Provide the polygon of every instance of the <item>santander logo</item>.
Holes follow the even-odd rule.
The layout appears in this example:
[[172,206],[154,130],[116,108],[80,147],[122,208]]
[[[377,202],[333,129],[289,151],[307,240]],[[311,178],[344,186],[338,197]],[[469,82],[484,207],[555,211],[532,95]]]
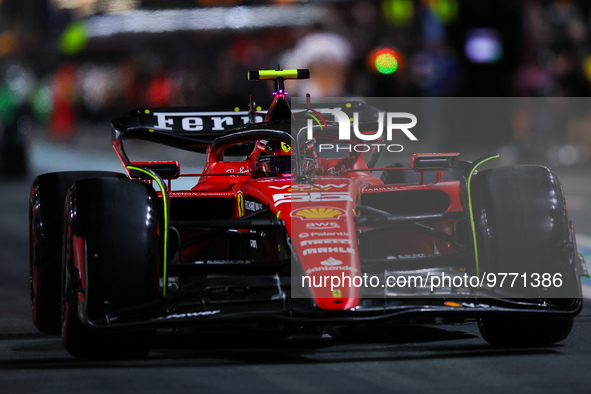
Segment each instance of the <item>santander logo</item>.
[[328,259],[321,262],[320,264],[326,266],[334,266],[343,264],[343,262],[333,257],[329,257]]

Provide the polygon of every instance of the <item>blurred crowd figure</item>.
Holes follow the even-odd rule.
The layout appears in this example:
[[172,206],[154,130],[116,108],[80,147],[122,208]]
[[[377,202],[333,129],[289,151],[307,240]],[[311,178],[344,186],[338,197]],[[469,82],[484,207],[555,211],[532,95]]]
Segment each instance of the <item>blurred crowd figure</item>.
[[30,98],[34,82],[34,76],[32,71],[16,63],[6,65],[4,72],[4,77],[0,82],[0,176],[13,177],[20,177],[26,175],[28,170],[27,152],[31,133],[33,126],[33,120],[30,107]]
[[70,139],[76,128],[77,115],[76,110],[76,67],[71,63],[67,62],[60,65],[55,72],[51,87],[51,96],[52,110],[50,114],[49,125],[49,132],[52,138],[59,141],[64,141]]
[[[103,123],[132,109],[146,107],[248,105],[250,94],[263,106],[270,102],[271,84],[246,81],[246,71],[255,69],[284,68],[311,68],[312,80],[287,83],[291,95],[381,97],[450,97],[474,94],[466,72],[467,59],[453,26],[429,10],[443,0],[403,0],[395,3],[414,6],[411,13],[392,8],[393,1],[328,2],[322,23],[313,26],[283,27],[216,33],[183,33],[167,38],[144,38],[136,44],[133,37],[127,39],[130,50],[106,52],[89,46],[81,53],[41,62],[25,57],[14,59],[0,58],[0,92],[15,90],[8,80],[11,67],[20,67],[30,77],[28,91],[16,106],[0,104],[0,130],[6,129],[14,119],[10,114],[25,109],[34,123],[47,129],[49,138],[59,141],[70,141],[85,123]],[[572,0],[524,0],[521,13],[523,37],[515,43],[504,40],[504,45],[519,45],[517,63],[511,71],[510,88],[500,95],[527,97],[589,97],[591,92],[591,10]],[[536,121],[537,114],[522,108],[516,108],[512,121],[512,141],[505,141],[508,154],[518,159],[529,153],[548,154],[560,164],[576,164],[588,161],[591,148],[591,119],[584,105],[562,128]],[[371,63],[371,53],[379,48],[392,48],[397,54],[397,70],[391,74],[380,74]],[[576,155],[564,154],[566,145],[575,147]]]
[[291,93],[302,97],[309,93],[312,97],[342,97],[347,95],[347,85],[348,69],[354,58],[352,47],[348,40],[338,34],[325,32],[310,34],[300,39],[293,48],[285,53],[281,60],[281,64],[289,65],[290,68],[309,69],[313,78],[295,83],[291,89]]

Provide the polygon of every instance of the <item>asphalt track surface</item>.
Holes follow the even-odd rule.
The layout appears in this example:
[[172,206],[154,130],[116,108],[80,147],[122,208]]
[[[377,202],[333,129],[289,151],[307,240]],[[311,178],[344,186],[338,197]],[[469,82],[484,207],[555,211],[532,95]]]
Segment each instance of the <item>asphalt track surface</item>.
[[[100,159],[102,168],[120,170],[113,152],[81,151],[78,146],[63,147],[40,144],[32,148],[32,176],[22,180],[0,180],[0,393],[98,393],[211,392],[215,393],[256,392],[318,393],[439,392],[510,392],[531,393],[552,392],[591,393],[591,302],[587,300],[582,315],[576,318],[573,333],[559,345],[536,348],[497,349],[489,346],[480,337],[475,323],[401,326],[379,331],[359,330],[345,333],[337,340],[323,344],[291,344],[247,333],[215,333],[187,336],[159,337],[153,352],[145,359],[137,361],[91,362],[73,358],[62,348],[60,339],[38,333],[31,323],[28,287],[28,267],[27,210],[29,188],[35,174],[74,167],[84,169],[95,169],[96,161]],[[581,234],[591,234],[591,170],[587,169],[559,170],[569,201],[569,213]]]

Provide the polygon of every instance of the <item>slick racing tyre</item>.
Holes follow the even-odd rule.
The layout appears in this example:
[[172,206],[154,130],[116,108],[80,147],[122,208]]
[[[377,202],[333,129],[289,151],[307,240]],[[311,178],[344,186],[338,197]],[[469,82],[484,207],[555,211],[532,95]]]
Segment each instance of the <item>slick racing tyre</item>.
[[[151,349],[154,331],[128,332],[113,332],[108,325],[110,316],[128,308],[148,303],[156,299],[158,290],[158,224],[159,200],[153,188],[147,183],[125,179],[98,178],[78,181],[72,187],[67,197],[67,217],[62,302],[62,335],[65,348],[74,356],[91,359],[143,358]],[[97,329],[102,324],[103,330]]]
[[30,293],[33,323],[41,332],[52,334],[60,334],[60,309],[61,277],[65,198],[68,190],[74,182],[85,178],[108,177],[119,177],[124,178],[124,174],[98,171],[80,171],[76,172],[60,172],[45,174],[36,178],[32,184],[29,205],[29,237],[30,259],[29,263],[30,283]]
[[[574,267],[574,247],[562,188],[556,175],[543,166],[524,165],[485,170],[475,175],[471,189],[479,262],[479,273],[522,273],[526,275],[547,273],[560,276],[562,288],[548,286],[541,291],[536,291],[533,301],[537,299],[559,309],[572,309],[576,303],[574,297],[580,297],[580,286]],[[513,318],[485,318],[480,321],[480,330],[485,340],[496,346],[527,346],[546,345],[561,341],[571,332],[573,319]],[[516,298],[529,298],[533,293],[520,290]]]

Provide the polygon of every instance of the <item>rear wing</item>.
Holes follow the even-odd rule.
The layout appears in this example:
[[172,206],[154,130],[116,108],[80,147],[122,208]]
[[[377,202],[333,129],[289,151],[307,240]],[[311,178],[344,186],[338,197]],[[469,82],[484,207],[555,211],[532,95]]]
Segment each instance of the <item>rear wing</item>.
[[[313,118],[322,126],[335,126],[336,122],[329,116],[319,121],[317,115],[319,111],[311,109],[308,100],[306,104],[298,104],[287,119],[264,121],[273,118],[266,112],[253,106],[224,108],[217,107],[154,108],[138,109],[112,121],[112,140],[113,146],[123,164],[127,167],[131,163],[124,149],[125,139],[145,140],[193,152],[205,153],[215,139],[221,136],[251,130],[276,130],[291,133],[290,125],[292,121],[305,125],[309,118]],[[318,108],[337,108],[349,116],[358,113],[364,121],[359,125],[362,131],[374,129],[379,110],[357,100],[337,103],[325,102],[314,105]],[[373,166],[379,155],[379,151],[370,153],[369,167]]]
[[135,139],[151,141],[180,149],[204,153],[214,139],[232,130],[237,129],[263,121],[263,114],[251,111],[248,107],[218,108],[162,108],[138,109],[112,121],[112,143],[123,164],[128,166],[129,162],[123,146],[123,141],[127,139]]
[[112,125],[115,132],[123,134],[127,132],[140,129],[163,132],[208,140],[221,135],[229,130],[249,124],[263,122],[263,115],[251,112],[248,108],[235,107],[231,108],[201,108],[168,108],[138,109],[112,121]]

